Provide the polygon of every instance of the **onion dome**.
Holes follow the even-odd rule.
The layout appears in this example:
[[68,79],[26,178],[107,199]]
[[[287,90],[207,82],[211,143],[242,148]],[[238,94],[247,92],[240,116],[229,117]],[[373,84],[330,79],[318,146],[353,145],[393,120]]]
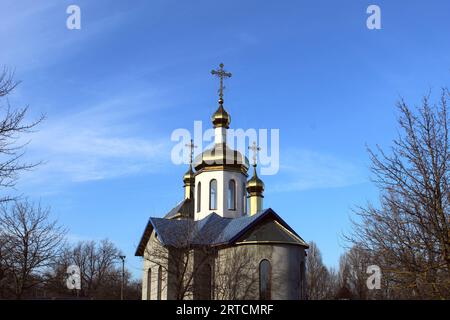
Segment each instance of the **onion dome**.
[[183,179],[184,184],[187,185],[193,185],[195,180],[195,176],[192,167],[192,165],[190,165],[188,171],[184,174]]
[[246,188],[251,197],[253,195],[257,195],[261,196],[264,191],[265,186],[263,182],[257,175],[256,169],[256,165],[253,165],[254,170],[253,171],[253,177],[247,181]]
[[202,153],[197,156],[194,160],[194,167],[196,171],[203,170],[219,169],[224,170],[231,170],[240,171],[246,175],[249,167],[249,162],[248,158],[244,156],[238,151],[230,148],[224,143],[217,143],[211,148],[206,150]]
[[214,128],[223,127],[227,129],[228,129],[231,121],[231,117],[228,112],[224,109],[223,104],[223,99],[219,99],[219,106],[215,113],[213,114],[212,118],[212,122],[214,126]]

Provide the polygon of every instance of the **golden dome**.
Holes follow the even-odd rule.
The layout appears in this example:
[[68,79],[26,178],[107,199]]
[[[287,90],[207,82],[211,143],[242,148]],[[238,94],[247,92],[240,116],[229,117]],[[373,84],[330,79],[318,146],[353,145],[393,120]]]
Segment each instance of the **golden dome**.
[[249,162],[247,157],[243,156],[239,151],[231,149],[224,143],[217,143],[211,148],[206,150],[202,153],[197,156],[194,161],[194,167],[196,171],[206,168],[210,168],[219,167],[222,169],[231,169],[238,170],[246,174],[248,170],[249,166]]
[[184,181],[185,185],[192,184],[194,183],[195,177],[194,173],[192,169],[192,165],[190,165],[188,171],[184,174],[183,179],[183,183]]
[[228,112],[224,109],[223,104],[223,100],[219,98],[219,106],[215,113],[213,114],[212,118],[212,122],[214,126],[214,128],[221,127],[228,129],[231,121],[231,117]]
[[250,195],[254,194],[258,195],[262,195],[262,194],[264,190],[265,186],[262,180],[257,176],[256,168],[255,164],[253,167],[254,167],[253,177],[247,181],[246,188]]

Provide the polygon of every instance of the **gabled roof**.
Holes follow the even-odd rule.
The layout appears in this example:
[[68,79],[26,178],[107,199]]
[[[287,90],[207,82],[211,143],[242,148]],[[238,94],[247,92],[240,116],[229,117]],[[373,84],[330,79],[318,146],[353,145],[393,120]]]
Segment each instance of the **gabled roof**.
[[136,251],[136,256],[142,256],[148,241],[153,230],[155,230],[159,240],[164,246],[180,246],[188,241],[190,245],[204,245],[219,246],[232,244],[241,238],[244,234],[255,226],[264,219],[272,219],[276,221],[296,236],[299,240],[299,244],[305,247],[309,247],[300,236],[277,214],[270,208],[251,216],[245,216],[237,218],[225,218],[213,213],[200,220],[195,221],[191,219],[172,220],[165,218],[150,218],[146,228]]
[[178,204],[172,209],[163,217],[166,219],[170,219],[182,216],[183,217],[188,217],[193,215],[193,203],[190,198],[186,199],[185,199]]

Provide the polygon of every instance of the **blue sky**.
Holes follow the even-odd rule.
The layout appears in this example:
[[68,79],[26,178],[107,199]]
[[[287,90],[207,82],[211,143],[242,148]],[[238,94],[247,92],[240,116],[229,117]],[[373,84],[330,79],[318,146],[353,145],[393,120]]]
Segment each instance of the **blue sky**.
[[[217,81],[211,77],[210,70],[222,62],[234,76],[226,85],[226,107],[232,116],[232,128],[280,128],[280,171],[277,175],[264,177],[266,186],[265,205],[274,209],[306,240],[317,242],[327,265],[336,267],[343,248],[342,233],[348,231],[352,208],[370,201],[377,202],[377,191],[370,182],[369,161],[365,146],[388,146],[397,133],[395,103],[401,95],[412,104],[419,104],[422,95],[449,85],[450,71],[450,3],[446,1],[222,1],[32,1],[2,0],[0,14],[0,64],[15,68],[17,78],[23,82],[9,99],[12,105],[29,105],[32,117],[44,112],[47,117],[27,148],[27,159],[46,161],[38,169],[22,176],[16,190],[51,207],[53,216],[70,229],[70,241],[110,238],[128,255],[127,265],[138,277],[141,264],[134,251],[149,216],[161,216],[183,198],[181,177],[187,166],[175,166],[170,162],[171,132],[178,128],[193,129],[194,120],[203,120],[205,128],[217,104]],[[71,4],[79,5],[82,13],[82,30],[66,29],[66,7]],[[371,4],[380,5],[382,15],[382,30],[366,29],[366,9]]]

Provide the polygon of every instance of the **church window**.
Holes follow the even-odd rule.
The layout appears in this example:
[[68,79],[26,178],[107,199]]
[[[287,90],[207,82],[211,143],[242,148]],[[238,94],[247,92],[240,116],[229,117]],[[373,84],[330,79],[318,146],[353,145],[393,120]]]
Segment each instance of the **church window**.
[[246,187],[244,183],[242,187],[243,193],[243,213],[246,214],[247,212],[247,204]]
[[233,179],[229,181],[228,188],[228,196],[227,200],[228,204],[228,209],[231,210],[236,210],[236,186],[235,179],[234,181]]
[[300,265],[300,299],[305,299],[306,290],[305,289],[306,282],[305,271],[305,263],[303,260]]
[[213,179],[210,183],[210,210],[217,210],[217,180]]
[[197,212],[200,212],[201,210],[201,184],[199,181],[197,188]]
[[269,261],[265,259],[260,262],[259,269],[259,286],[260,300],[270,300],[271,298],[271,266]]
[[161,300],[162,288],[162,270],[161,266],[159,266],[158,271],[157,288],[157,300]]
[[151,300],[151,268],[148,269],[147,278],[147,300]]

